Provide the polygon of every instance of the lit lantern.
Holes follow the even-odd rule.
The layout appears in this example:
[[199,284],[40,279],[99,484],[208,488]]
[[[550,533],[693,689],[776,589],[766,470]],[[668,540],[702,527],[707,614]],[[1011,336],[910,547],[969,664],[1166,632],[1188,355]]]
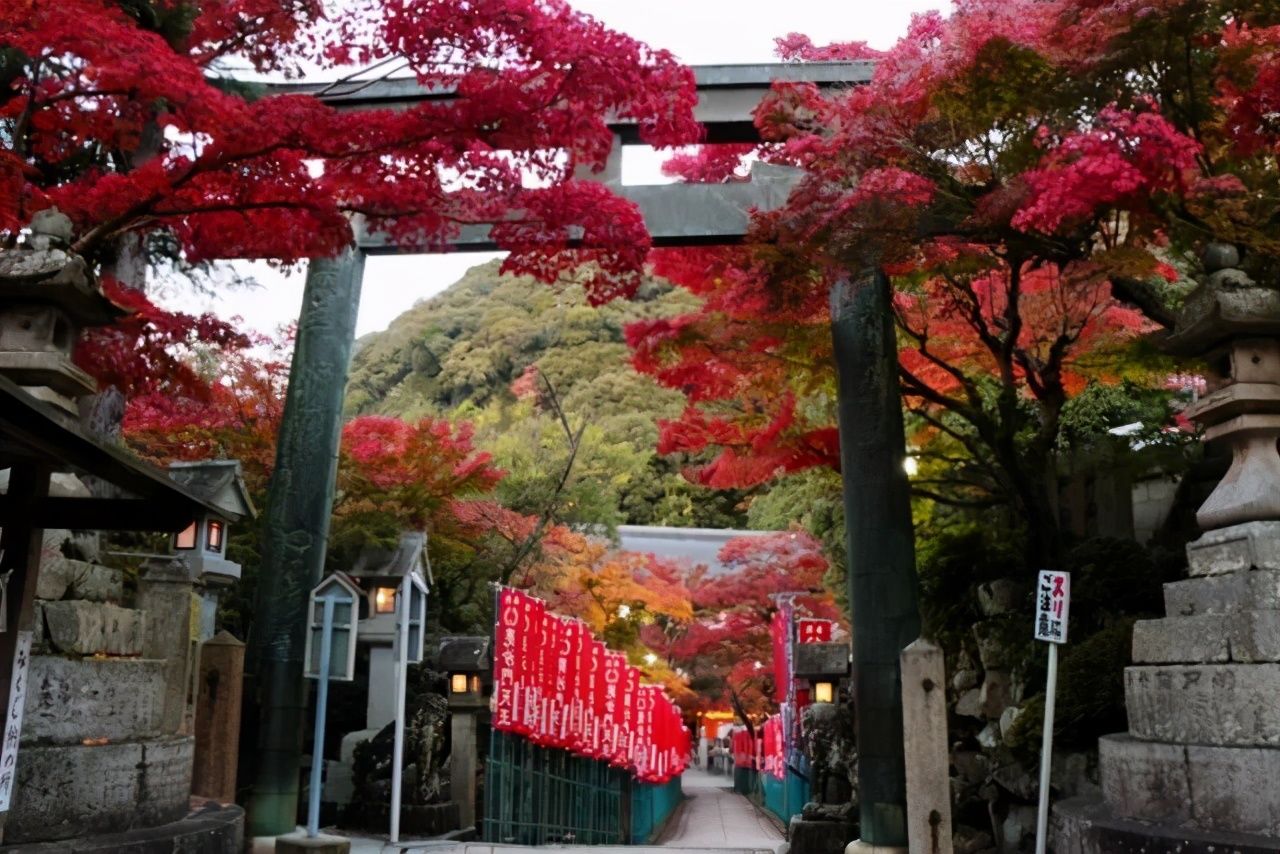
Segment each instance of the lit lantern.
[[449,673],[449,689],[448,703],[450,708],[456,710],[479,710],[489,706],[485,690],[491,686],[491,667],[490,638],[475,636],[471,637],[450,637],[442,640],[439,650],[439,667]]
[[851,647],[847,642],[828,643],[800,643],[794,647],[793,676],[798,680],[807,680],[812,690],[812,698],[814,702],[829,703],[834,702],[842,680],[846,679],[850,673]]
[[228,521],[253,517],[256,513],[242,479],[240,464],[237,460],[212,460],[208,461],[174,463],[169,466],[169,476],[216,507],[227,510],[224,515],[206,514],[196,519],[186,528],[174,534],[171,543],[172,551],[190,567],[194,576],[209,581],[208,576],[221,576],[225,580],[240,579],[241,566],[226,559]]
[[395,612],[395,605],[396,589],[392,587],[376,587],[374,593],[374,614],[387,614]]

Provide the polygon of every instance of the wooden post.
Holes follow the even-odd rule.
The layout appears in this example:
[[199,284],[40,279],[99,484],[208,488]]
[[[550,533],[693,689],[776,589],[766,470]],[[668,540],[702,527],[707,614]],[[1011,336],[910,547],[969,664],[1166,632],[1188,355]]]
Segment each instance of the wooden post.
[[34,620],[34,602],[43,545],[43,531],[37,527],[29,513],[40,499],[47,497],[50,473],[47,468],[34,464],[24,464],[11,467],[7,495],[11,500],[11,514],[2,520],[0,571],[8,573],[4,601],[5,630],[0,633],[0,708],[5,711],[3,740],[0,744],[0,842],[2,842],[15,781]]
[[204,644],[201,652],[195,724],[195,759],[193,775],[193,794],[226,803],[235,803],[235,797],[245,653],[245,645],[226,631],[222,631]]
[[952,854],[951,803],[944,658],[940,648],[927,640],[919,639],[904,649],[901,655],[907,803],[907,825],[909,854]]

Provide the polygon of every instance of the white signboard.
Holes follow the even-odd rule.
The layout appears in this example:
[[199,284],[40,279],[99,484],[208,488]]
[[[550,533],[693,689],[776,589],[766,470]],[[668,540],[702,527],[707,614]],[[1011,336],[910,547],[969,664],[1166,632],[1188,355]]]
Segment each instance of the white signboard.
[[1040,570],[1036,593],[1035,639],[1060,644],[1066,643],[1067,639],[1070,592],[1070,576],[1067,572]]
[[30,655],[33,633],[29,631],[18,632],[12,672],[10,697],[4,725],[3,743],[0,747],[0,812],[8,812],[16,775],[16,766],[27,687]]

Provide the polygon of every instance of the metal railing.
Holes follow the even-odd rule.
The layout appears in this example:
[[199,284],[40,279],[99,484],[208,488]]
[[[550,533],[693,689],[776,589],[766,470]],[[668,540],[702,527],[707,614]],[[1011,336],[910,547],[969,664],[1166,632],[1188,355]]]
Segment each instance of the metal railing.
[[492,730],[485,779],[485,810],[482,835],[486,842],[529,845],[548,844],[645,844],[653,841],[684,796],[679,776],[661,785],[637,781],[626,771],[558,749],[540,747],[516,735]]
[[493,730],[485,780],[486,807],[483,831],[485,841],[512,844],[627,844],[630,840],[630,777],[625,771],[609,767],[607,763],[575,756],[566,751],[537,746],[520,737]]

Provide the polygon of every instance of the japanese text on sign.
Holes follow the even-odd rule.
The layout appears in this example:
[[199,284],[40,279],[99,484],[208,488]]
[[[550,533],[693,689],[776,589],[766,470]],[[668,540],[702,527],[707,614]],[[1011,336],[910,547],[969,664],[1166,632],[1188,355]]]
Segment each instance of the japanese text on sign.
[[798,619],[797,624],[797,634],[799,643],[805,644],[812,643],[831,643],[833,622],[825,619]]
[[1070,573],[1057,571],[1043,570],[1039,574],[1036,595],[1035,639],[1059,644],[1067,642],[1067,635],[1070,593]]
[[8,811],[16,777],[16,763],[27,691],[27,681],[33,632],[18,632],[12,672],[9,704],[6,714],[2,747],[0,751],[0,812]]

